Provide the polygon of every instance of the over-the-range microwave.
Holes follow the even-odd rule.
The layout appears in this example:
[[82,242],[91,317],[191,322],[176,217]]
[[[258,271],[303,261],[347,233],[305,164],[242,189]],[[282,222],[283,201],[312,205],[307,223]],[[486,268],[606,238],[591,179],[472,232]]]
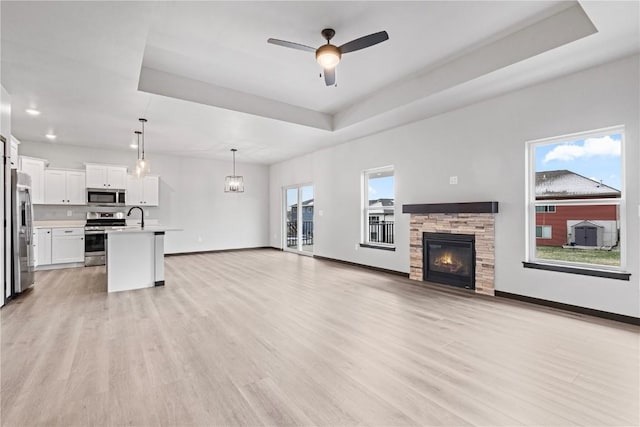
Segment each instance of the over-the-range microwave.
[[125,206],[125,199],[126,191],[121,189],[87,189],[87,204],[94,206]]

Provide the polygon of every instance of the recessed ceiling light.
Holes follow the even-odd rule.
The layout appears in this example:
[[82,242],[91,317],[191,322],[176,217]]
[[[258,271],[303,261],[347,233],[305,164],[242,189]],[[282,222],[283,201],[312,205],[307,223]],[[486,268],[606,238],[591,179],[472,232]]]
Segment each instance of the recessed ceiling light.
[[137,147],[139,146],[135,143],[131,143],[130,146],[130,148],[135,149],[139,148]]
[[56,135],[52,133],[49,133],[45,135],[46,138],[50,140],[55,140],[57,136]]
[[37,116],[41,114],[41,112],[35,109],[32,109],[30,108],[25,110],[27,114],[34,116]]

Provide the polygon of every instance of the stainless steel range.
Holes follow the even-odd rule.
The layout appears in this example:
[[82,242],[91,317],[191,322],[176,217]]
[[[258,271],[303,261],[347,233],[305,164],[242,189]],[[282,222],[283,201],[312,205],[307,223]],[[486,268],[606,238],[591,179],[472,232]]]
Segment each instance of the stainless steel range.
[[85,227],[85,266],[90,266],[105,265],[105,230],[115,227],[121,227],[126,226],[125,212],[87,212],[86,217],[87,219]]

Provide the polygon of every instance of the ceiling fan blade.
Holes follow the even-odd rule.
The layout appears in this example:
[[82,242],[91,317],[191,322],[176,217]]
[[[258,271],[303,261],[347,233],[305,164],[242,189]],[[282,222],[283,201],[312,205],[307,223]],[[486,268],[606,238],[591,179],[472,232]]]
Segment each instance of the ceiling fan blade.
[[388,40],[388,35],[386,31],[382,31],[380,32],[371,34],[351,41],[346,43],[339,47],[342,54],[355,51],[363,49],[374,45],[382,42]]
[[295,49],[300,50],[312,52],[314,52],[317,50],[315,48],[297,43],[276,39],[270,38],[266,41],[269,43],[281,46]]
[[325,82],[327,86],[331,86],[335,84],[336,80],[335,68],[325,68],[324,71]]

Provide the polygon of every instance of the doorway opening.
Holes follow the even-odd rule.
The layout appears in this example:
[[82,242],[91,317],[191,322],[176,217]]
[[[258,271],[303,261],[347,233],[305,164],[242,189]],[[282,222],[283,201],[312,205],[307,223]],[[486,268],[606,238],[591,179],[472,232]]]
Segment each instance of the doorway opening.
[[283,248],[286,250],[311,255],[313,254],[314,238],[314,193],[313,186],[309,184],[304,185],[285,187],[284,226],[284,243]]

